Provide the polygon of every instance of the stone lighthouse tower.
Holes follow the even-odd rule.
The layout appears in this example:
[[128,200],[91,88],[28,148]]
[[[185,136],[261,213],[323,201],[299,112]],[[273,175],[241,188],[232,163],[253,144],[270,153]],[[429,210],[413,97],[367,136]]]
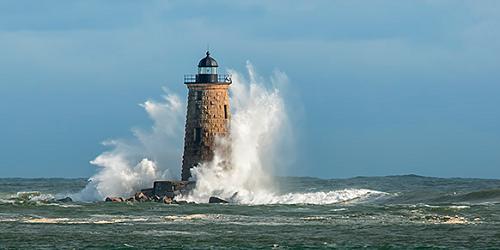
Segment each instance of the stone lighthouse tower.
[[215,138],[227,136],[229,132],[230,111],[229,104],[228,87],[232,83],[230,75],[218,75],[218,65],[215,59],[211,57],[207,50],[206,57],[201,59],[198,65],[198,73],[195,75],[185,75],[184,82],[187,86],[188,90],[188,99],[184,143],[184,151],[182,165],[182,180],[185,181],[191,177],[190,169],[196,166],[200,163],[212,160],[215,148]]

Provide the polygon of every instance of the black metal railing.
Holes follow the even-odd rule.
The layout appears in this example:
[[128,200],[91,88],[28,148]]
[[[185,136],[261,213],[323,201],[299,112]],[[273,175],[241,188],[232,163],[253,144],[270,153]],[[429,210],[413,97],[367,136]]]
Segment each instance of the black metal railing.
[[184,83],[195,83],[196,81],[196,75],[192,75],[192,74],[190,75],[184,75]]
[[[217,75],[217,83],[232,83],[231,75],[229,74],[226,74],[222,75]],[[184,83],[198,83],[196,75],[190,74],[188,75],[184,75]],[[202,83],[206,83],[204,82],[199,82]]]
[[218,75],[218,82],[231,83],[232,83],[232,79],[230,74],[224,74],[222,75]]

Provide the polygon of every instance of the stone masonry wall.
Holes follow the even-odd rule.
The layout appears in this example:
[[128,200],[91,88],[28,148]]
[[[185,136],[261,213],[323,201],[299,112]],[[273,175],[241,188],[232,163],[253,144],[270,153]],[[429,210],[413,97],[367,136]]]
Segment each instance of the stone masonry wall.
[[218,84],[210,83],[198,83],[194,84],[187,84],[189,91],[185,130],[183,163],[182,166],[182,180],[188,180],[191,175],[190,169],[200,163],[212,160],[215,148],[215,138],[227,136],[229,133],[230,112],[228,90],[229,85],[225,83]]

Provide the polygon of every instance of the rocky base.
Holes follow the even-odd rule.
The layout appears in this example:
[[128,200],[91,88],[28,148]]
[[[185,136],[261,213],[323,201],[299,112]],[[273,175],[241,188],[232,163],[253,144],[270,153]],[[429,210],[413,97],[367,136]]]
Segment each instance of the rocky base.
[[[125,199],[121,197],[106,197],[105,201],[108,202],[160,202],[166,204],[183,204],[194,203],[180,200],[175,200],[174,198],[179,195],[186,195],[195,188],[195,182],[189,181],[154,181],[153,188],[143,189],[132,197]],[[217,197],[210,197],[207,203],[229,203],[228,201],[221,199]]]
[[143,198],[141,198],[137,199],[136,196],[140,196],[144,193],[140,192],[139,192],[133,197],[132,197],[125,199],[121,197],[106,197],[105,202],[119,202],[117,203],[124,202],[157,202],[167,204],[184,204],[192,203],[194,202],[181,201],[183,200],[179,201],[173,199],[166,196],[165,196],[161,198],[157,196],[153,197],[148,197],[147,199]]
[[121,197],[106,197],[105,201],[108,202],[161,202],[167,204],[184,204],[188,202],[184,201],[178,201],[174,200],[175,197],[182,194],[186,194],[194,188],[195,183],[190,181],[154,181],[153,188],[143,189],[132,197],[125,199]]

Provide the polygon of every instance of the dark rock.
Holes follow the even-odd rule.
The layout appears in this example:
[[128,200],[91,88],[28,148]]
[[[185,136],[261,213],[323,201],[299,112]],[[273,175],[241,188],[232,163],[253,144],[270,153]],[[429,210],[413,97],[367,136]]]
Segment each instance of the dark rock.
[[58,202],[73,202],[73,201],[70,197],[66,197],[61,199],[55,200]]
[[178,181],[180,182],[176,182],[175,190],[184,191],[189,191],[195,188],[195,182],[193,181]]
[[156,202],[162,201],[162,199],[157,195],[155,195],[150,199]]
[[142,189],[141,191],[144,195],[148,197],[152,197],[154,195],[154,191],[153,188],[149,188],[147,189]]
[[210,197],[209,199],[209,203],[229,203],[228,201],[221,199],[217,197]]
[[162,197],[169,193],[173,192],[175,189],[176,183],[173,181],[155,181],[153,185],[153,192],[155,195],[162,196]]
[[166,204],[172,204],[173,203],[173,199],[169,197],[165,196],[163,198],[163,203]]
[[106,197],[105,201],[108,202],[124,202],[124,199],[121,197]]
[[[195,181],[182,181],[166,180],[161,181],[155,181],[153,184],[153,188],[141,189],[141,191],[136,193],[133,198],[137,201],[142,202],[151,201],[164,202],[164,197],[168,197],[174,204],[174,197],[182,195],[186,195],[195,188]],[[132,201],[132,199],[127,199],[127,201]],[[221,203],[220,201],[216,203]]]
[[135,200],[136,202],[135,197],[131,197],[125,200],[128,202],[135,202]]
[[179,205],[188,204],[188,202],[184,200],[180,200],[175,202],[177,203],[175,204],[181,204]]
[[166,192],[162,195],[164,196],[171,197],[169,198],[174,198],[175,197],[175,193],[173,192]]
[[150,199],[149,197],[142,192],[139,192],[135,194],[134,197],[136,201],[142,202],[149,201]]

